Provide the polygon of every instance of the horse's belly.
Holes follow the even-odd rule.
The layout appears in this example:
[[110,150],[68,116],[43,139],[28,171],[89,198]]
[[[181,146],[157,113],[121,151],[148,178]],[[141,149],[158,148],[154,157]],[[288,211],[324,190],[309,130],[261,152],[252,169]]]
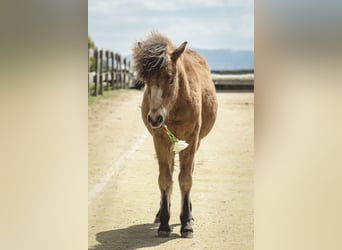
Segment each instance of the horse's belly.
[[214,125],[216,120],[218,104],[215,87],[203,91],[202,96],[202,113],[201,111],[202,119],[202,124],[200,134],[200,138],[204,137],[210,132]]

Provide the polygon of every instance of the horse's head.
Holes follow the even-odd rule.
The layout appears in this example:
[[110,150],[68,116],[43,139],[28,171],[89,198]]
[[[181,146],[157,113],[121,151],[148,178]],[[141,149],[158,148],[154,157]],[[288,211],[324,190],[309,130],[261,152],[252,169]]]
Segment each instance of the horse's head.
[[146,86],[145,93],[148,97],[149,105],[149,110],[147,114],[147,120],[153,128],[160,128],[164,123],[169,110],[171,109],[175,102],[178,95],[178,74],[176,64],[178,59],[185,49],[187,42],[185,42],[177,48],[172,48],[167,40],[163,41],[156,39],[151,39],[144,42],[139,42],[135,47],[133,51],[133,57],[136,70],[137,68],[138,78],[144,82]]

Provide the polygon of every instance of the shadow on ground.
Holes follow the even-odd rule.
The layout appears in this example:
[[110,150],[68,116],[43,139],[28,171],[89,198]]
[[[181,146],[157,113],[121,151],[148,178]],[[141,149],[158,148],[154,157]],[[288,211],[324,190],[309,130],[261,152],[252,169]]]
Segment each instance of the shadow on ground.
[[141,224],[135,225],[125,228],[121,229],[115,229],[107,231],[100,232],[96,234],[96,239],[99,244],[88,249],[91,250],[119,250],[124,249],[130,250],[137,249],[145,247],[150,247],[157,246],[166,242],[176,239],[180,237],[180,235],[172,231],[175,226],[179,226],[179,224],[170,225],[172,233],[170,237],[164,238],[157,237],[158,224]]

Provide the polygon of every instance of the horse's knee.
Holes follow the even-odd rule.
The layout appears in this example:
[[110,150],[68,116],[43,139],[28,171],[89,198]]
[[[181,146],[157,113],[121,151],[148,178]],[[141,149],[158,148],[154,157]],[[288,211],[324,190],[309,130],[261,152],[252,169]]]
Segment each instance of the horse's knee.
[[191,189],[192,185],[192,175],[189,173],[182,173],[182,171],[179,175],[179,182],[180,188],[182,191],[183,192],[187,192]]
[[172,184],[173,186],[172,176],[168,174],[164,174],[160,173],[158,179],[159,186],[162,191],[166,191],[167,193],[172,191]]

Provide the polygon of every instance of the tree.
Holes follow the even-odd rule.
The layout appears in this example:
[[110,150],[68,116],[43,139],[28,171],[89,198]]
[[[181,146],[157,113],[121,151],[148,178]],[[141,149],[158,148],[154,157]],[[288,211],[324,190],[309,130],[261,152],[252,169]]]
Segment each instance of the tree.
[[[90,66],[90,72],[93,72],[95,69],[95,59],[93,56],[89,58],[90,62],[89,60]],[[96,48],[95,44],[89,36],[88,37],[88,49],[96,49]]]
[[90,37],[88,35],[88,48],[95,49],[96,48],[94,43]]

